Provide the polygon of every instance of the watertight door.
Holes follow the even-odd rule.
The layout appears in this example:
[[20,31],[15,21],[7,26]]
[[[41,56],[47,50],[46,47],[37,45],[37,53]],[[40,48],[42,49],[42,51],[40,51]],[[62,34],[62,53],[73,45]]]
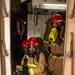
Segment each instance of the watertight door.
[[64,63],[64,74],[62,75],[75,75],[75,0],[70,1],[72,0],[67,0],[67,6],[66,19],[66,27],[65,40],[65,50],[64,55],[65,53],[64,60],[65,58]]
[[[1,62],[1,42],[0,44],[0,75],[2,75],[2,71]],[[0,2],[0,40],[1,38],[1,0]]]
[[11,61],[10,50],[10,0],[0,0],[0,75],[11,75],[11,64],[10,59]]
[[3,22],[4,24],[3,19],[2,12],[1,8],[2,10],[1,1],[1,0],[0,1],[0,75],[6,75],[5,72],[6,74],[5,69],[5,61],[2,50],[2,45],[1,40],[4,40],[2,39],[4,34],[3,35],[4,28],[3,30],[4,27]]

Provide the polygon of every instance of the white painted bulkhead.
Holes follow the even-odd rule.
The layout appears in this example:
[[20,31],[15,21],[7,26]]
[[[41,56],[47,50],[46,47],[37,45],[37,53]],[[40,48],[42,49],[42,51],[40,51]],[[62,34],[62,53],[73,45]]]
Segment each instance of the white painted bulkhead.
[[[4,5],[6,8],[7,9],[3,11],[7,11],[5,12],[9,15],[7,16],[6,17],[4,13],[3,15],[2,9],[1,12],[2,12],[1,19],[1,37],[0,42],[2,39],[3,44],[1,44],[2,48],[2,54],[1,52],[2,60],[2,75],[11,75],[11,56],[10,43],[10,0],[3,0],[5,4]],[[8,54],[8,55],[7,56],[7,54]]]
[[[64,75],[75,75],[75,12],[74,13],[73,12],[75,10],[75,8],[73,9],[73,7],[75,2],[75,0],[72,0],[72,3],[71,0],[67,0],[67,11],[66,11],[66,32],[65,32],[65,51],[64,51],[65,59],[64,59]],[[69,58],[68,57],[66,57],[66,53],[69,53],[70,50],[72,50],[70,49],[70,41],[71,41],[71,36],[70,36],[71,31],[73,33],[73,53],[72,54],[73,54],[73,56]],[[70,18],[73,15],[73,17],[72,18]],[[72,9],[73,9],[73,10]],[[74,15],[73,14],[74,14]]]
[[43,39],[46,27],[46,26],[45,22],[52,16],[50,15],[38,15],[37,26],[36,23],[36,14],[35,17],[35,21],[33,21],[33,17],[34,19],[33,15],[29,14],[28,15],[28,19],[27,22],[28,20],[27,24],[28,22],[27,31],[27,35],[28,39],[30,37],[41,37]]

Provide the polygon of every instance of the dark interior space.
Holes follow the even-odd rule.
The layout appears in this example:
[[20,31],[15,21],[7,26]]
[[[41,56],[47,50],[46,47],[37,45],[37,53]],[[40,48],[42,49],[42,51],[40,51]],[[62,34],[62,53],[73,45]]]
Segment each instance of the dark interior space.
[[12,69],[12,74],[15,70],[16,64],[20,64],[20,61],[23,55],[21,47],[21,44],[22,40],[27,39],[27,12],[28,14],[27,7],[27,3],[31,2],[31,0],[26,1],[21,3],[19,0],[15,0],[17,1],[13,0],[15,1],[11,0],[11,55]]

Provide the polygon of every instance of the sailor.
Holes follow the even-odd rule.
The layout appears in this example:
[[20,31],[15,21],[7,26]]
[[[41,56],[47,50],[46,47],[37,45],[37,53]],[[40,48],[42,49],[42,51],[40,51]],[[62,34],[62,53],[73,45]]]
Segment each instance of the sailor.
[[62,75],[63,61],[64,47],[64,22],[62,16],[59,14],[54,14],[51,19],[51,21],[53,24],[53,26],[49,35],[49,39],[48,37],[49,40],[51,52],[49,57],[48,60],[48,65],[49,63],[48,70],[50,71],[47,71],[51,74],[49,75]]
[[44,53],[40,51],[40,45],[35,37],[30,37],[27,41],[27,49],[25,46],[24,50],[26,50],[25,53],[25,54],[22,59],[21,64],[21,65],[23,69],[24,70],[20,71],[20,75],[47,75],[45,70],[46,70],[47,65],[46,60]]

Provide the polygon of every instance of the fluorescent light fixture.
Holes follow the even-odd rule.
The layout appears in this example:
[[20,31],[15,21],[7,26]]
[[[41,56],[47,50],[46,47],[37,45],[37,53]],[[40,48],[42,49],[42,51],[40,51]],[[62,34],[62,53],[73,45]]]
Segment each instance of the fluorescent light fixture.
[[46,3],[48,2],[44,3],[46,2],[42,3],[39,5],[40,8],[45,9],[51,9],[62,10],[66,10],[67,6],[67,4],[62,2],[54,2],[56,3],[52,2],[50,2]]
[[20,0],[21,2],[25,2],[27,0]]

